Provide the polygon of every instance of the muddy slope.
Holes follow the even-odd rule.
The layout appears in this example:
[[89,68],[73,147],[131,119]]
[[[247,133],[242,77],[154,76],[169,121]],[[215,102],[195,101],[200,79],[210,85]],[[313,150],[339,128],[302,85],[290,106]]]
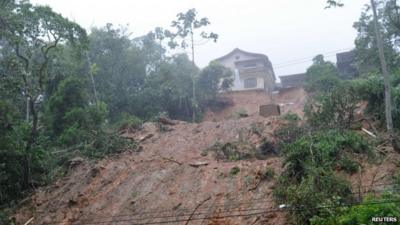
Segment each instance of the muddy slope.
[[[229,142],[246,143],[257,149],[262,141],[268,140],[274,142],[272,133],[282,122],[277,118],[254,117],[220,122],[205,122],[198,124],[179,122],[175,125],[166,127],[160,132],[156,124],[147,123],[142,131],[126,135],[137,140],[146,139],[141,142],[140,152],[128,151],[121,155],[105,159],[97,163],[83,162],[71,168],[68,176],[47,187],[37,191],[29,205],[22,208],[17,216],[20,223],[27,221],[31,216],[35,217],[34,224],[147,224],[174,221],[180,221],[171,224],[184,224],[189,217],[195,220],[189,224],[248,224],[252,222],[266,224],[282,224],[282,218],[277,214],[268,215],[268,223],[260,212],[270,207],[274,207],[272,196],[274,179],[261,179],[261,175],[270,168],[278,175],[281,170],[281,159],[271,154],[265,155],[265,159],[250,158],[246,160],[232,161],[221,159],[217,160],[214,152],[209,149],[217,143],[223,144]],[[240,214],[256,213],[256,216],[229,218],[235,213]],[[210,216],[223,218],[211,220],[201,219]],[[251,128],[256,126],[263,128],[254,133]],[[197,207],[196,212],[191,216],[192,211]]]

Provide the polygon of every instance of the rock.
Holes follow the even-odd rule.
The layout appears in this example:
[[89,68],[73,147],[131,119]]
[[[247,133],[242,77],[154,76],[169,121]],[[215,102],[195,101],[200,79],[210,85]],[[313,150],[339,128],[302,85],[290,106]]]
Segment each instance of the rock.
[[209,164],[210,163],[203,161],[198,161],[194,162],[188,164],[191,166],[194,167],[198,168],[196,167],[205,166]]
[[138,142],[142,142],[154,136],[154,134],[152,133],[150,133],[144,136],[139,137]]

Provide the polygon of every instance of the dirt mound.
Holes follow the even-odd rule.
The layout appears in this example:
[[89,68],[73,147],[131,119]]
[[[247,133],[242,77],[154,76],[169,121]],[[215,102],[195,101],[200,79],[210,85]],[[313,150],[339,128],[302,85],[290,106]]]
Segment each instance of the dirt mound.
[[301,118],[303,115],[303,110],[304,104],[306,100],[306,93],[303,88],[291,88],[282,90],[277,94],[271,95],[264,91],[245,91],[224,93],[220,96],[227,101],[231,102],[231,104],[221,110],[211,109],[206,112],[204,117],[204,121],[220,121],[238,118],[237,114],[245,113],[251,116],[259,114],[259,109],[260,105],[273,104],[271,103],[280,105],[282,114],[289,112],[297,113]]
[[[217,160],[213,154],[204,154],[204,151],[217,143],[240,143],[244,141],[258,148],[264,139],[274,144],[273,132],[282,122],[277,118],[264,118],[255,116],[246,118],[221,122],[205,122],[198,124],[178,122],[165,129],[154,123],[146,123],[143,129],[133,134],[124,134],[130,138],[140,140],[141,152],[126,152],[120,155],[102,160],[96,163],[84,161],[74,167],[65,178],[60,179],[50,186],[38,189],[32,197],[32,202],[20,209],[16,219],[22,224],[30,218],[35,217],[34,224],[117,224],[153,224],[170,220],[184,223],[191,216],[191,224],[247,224],[251,222],[260,223],[265,220],[261,211],[274,207],[272,196],[274,179],[265,180],[263,174],[270,169],[277,175],[281,172],[281,159],[273,155],[261,161],[256,158],[224,160]],[[246,217],[230,218],[234,214],[249,213],[256,212],[257,221],[253,221],[254,217]],[[276,219],[268,219],[270,224],[283,220],[277,212]],[[214,219],[205,220],[206,216]],[[206,199],[203,205],[198,204]]]

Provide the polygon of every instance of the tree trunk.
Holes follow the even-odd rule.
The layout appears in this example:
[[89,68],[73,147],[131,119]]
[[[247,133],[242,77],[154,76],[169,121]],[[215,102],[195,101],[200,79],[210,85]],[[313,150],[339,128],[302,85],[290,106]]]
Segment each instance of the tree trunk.
[[30,96],[29,101],[30,111],[32,115],[32,125],[29,137],[28,138],[25,148],[24,155],[22,161],[23,184],[24,188],[29,188],[32,182],[31,181],[31,173],[30,169],[31,165],[30,166],[31,157],[31,153],[32,147],[35,142],[37,133],[38,121],[38,116],[35,107],[35,98],[31,97]]
[[389,73],[387,67],[387,65],[384,53],[383,44],[378,21],[376,7],[375,2],[374,0],[370,0],[371,2],[371,6],[373,13],[373,17],[375,33],[377,44],[378,46],[379,56],[382,72],[384,81],[385,103],[385,109],[386,125],[390,140],[394,149],[397,151],[398,149],[394,136],[393,124],[392,115],[391,90],[389,78]]

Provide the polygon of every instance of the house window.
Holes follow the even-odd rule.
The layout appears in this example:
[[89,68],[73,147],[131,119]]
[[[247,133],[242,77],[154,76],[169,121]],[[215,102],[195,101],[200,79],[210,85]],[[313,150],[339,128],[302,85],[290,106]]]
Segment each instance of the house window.
[[238,56],[237,54],[235,57],[236,60],[239,60],[240,58],[239,54]]
[[244,88],[253,88],[257,87],[257,79],[255,78],[248,78],[244,80]]

